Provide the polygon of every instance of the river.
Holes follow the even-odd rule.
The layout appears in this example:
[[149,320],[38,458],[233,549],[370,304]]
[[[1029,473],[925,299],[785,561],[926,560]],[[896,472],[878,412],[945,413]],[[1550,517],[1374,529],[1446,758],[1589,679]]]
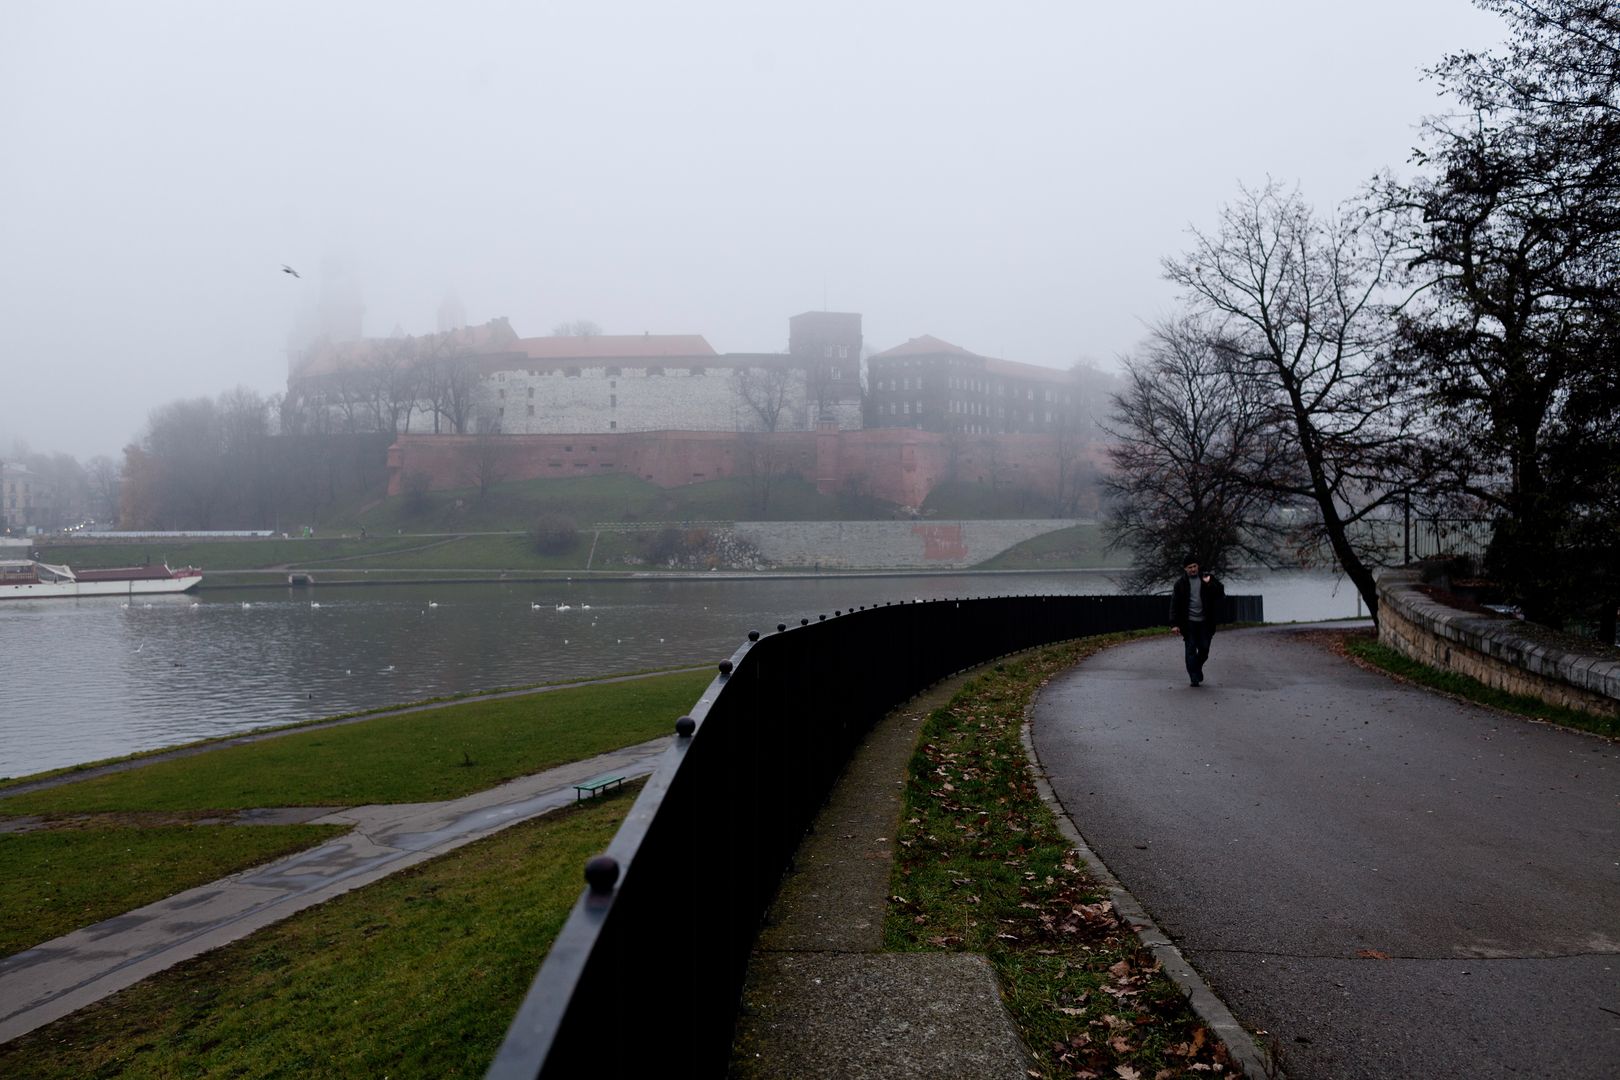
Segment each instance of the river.
[[[0,602],[0,777],[17,776],[251,729],[442,695],[722,659],[732,653],[748,632],[853,607],[919,598],[1116,591],[1108,572],[667,580],[632,579],[472,585],[326,586],[300,590],[222,589],[128,603],[118,598]],[[1362,611],[1349,583],[1330,574],[1296,572],[1228,582],[1230,592],[1263,595],[1268,622],[1353,617]]]

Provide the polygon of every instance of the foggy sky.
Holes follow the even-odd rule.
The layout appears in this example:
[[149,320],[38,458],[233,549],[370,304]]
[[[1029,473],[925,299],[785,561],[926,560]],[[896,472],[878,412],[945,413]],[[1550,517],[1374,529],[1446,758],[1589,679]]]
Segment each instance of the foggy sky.
[[267,394],[284,388],[288,336],[319,294],[321,268],[339,262],[361,288],[367,335],[432,332],[440,300],[453,291],[473,323],[507,315],[520,336],[540,336],[562,320],[592,319],[610,333],[703,333],[720,352],[785,349],[789,314],[820,308],[863,312],[867,344],[884,349],[926,332],[984,354],[1063,368],[1081,357],[1109,364],[1173,304],[1158,261],[1185,248],[1189,224],[1209,226],[1241,182],[1294,181],[1321,208],[1350,196],[1378,169],[1404,170],[1420,118],[1445,107],[1418,71],[1452,50],[1497,44],[1501,26],[1462,0],[1161,0],[1130,5],[1088,2],[611,2],[75,3],[15,0],[0,17],[0,455],[21,438],[35,451],[118,454],[159,403],[247,385]]

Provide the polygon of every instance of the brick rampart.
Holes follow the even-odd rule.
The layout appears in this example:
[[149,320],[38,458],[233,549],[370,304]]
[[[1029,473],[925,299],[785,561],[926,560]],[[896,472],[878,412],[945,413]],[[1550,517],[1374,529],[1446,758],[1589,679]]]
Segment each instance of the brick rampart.
[[1531,639],[1512,618],[1467,612],[1441,604],[1419,590],[1416,571],[1390,569],[1378,577],[1380,642],[1423,664],[1463,674],[1503,691],[1535,697],[1552,704],[1605,716],[1620,716],[1620,662],[1571,651]]
[[[403,493],[408,475],[425,475],[430,491],[472,485],[479,457],[487,452],[501,481],[570,476],[618,474],[635,475],[665,488],[720,478],[748,476],[765,469],[776,475],[796,474],[814,482],[820,492],[831,495],[849,486],[902,506],[918,506],[935,486],[951,475],[970,482],[1005,484],[1043,492],[1056,490],[1060,449],[1055,436],[1030,434],[959,438],[907,428],[872,428],[861,430],[760,433],[685,431],[477,436],[401,435],[389,450],[389,494]],[[1100,447],[1089,446],[1085,458],[1100,461]]]

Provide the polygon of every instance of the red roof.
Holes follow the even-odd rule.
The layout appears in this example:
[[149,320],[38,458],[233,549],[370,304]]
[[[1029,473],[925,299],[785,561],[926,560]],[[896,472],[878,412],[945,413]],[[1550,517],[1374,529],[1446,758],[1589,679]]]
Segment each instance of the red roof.
[[629,360],[678,359],[717,356],[715,352],[702,335],[645,335],[626,335],[555,336],[521,339],[511,344],[512,350],[522,352],[531,359],[552,361],[625,359]]

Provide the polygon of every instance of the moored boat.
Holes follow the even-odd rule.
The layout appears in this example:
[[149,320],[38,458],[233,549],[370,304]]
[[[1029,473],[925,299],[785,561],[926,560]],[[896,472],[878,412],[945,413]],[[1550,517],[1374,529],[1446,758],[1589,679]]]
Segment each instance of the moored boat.
[[0,560],[0,599],[92,597],[97,596],[130,596],[186,592],[201,582],[202,570],[192,567],[173,569],[164,564],[76,571],[65,565],[49,564],[33,560]]

